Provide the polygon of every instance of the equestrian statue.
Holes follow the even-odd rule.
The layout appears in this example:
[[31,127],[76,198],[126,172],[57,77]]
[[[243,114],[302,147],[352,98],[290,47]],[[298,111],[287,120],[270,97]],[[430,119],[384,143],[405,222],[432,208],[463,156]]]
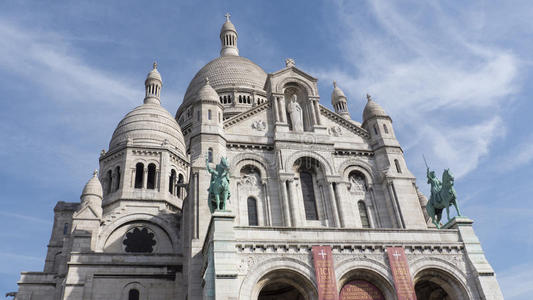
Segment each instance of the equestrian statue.
[[211,174],[211,178],[209,187],[208,192],[208,202],[211,212],[221,210],[223,211],[226,210],[226,205],[228,200],[230,196],[229,185],[229,166],[226,158],[222,157],[220,162],[213,171],[209,166],[209,161],[206,157],[206,163],[207,171]]
[[449,169],[445,169],[442,176],[442,182],[437,178],[434,171],[430,171],[426,161],[427,173],[427,183],[431,185],[431,195],[426,207],[427,212],[430,217],[437,228],[440,228],[440,221],[442,216],[442,212],[445,207],[446,210],[448,221],[450,220],[449,212],[449,208],[452,204],[457,212],[457,216],[461,216],[456,201],[456,193],[454,187],[454,178]]

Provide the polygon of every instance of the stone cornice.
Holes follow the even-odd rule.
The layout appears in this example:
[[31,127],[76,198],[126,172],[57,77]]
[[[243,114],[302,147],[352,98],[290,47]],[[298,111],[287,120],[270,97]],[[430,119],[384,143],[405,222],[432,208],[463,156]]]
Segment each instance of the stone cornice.
[[249,118],[266,109],[270,107],[270,101],[268,101],[264,103],[252,108],[251,109],[236,115],[224,121],[224,129],[226,129],[236,124],[240,123],[240,122]]
[[327,117],[331,120],[336,122],[342,125],[354,133],[366,139],[369,139],[370,137],[368,133],[365,129],[358,126],[348,121],[341,116],[320,104],[320,110],[322,114],[323,115]]

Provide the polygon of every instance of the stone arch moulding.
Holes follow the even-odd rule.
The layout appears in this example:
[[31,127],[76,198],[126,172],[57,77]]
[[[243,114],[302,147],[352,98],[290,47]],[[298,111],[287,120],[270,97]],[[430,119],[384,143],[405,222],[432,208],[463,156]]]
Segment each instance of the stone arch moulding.
[[[254,266],[254,272],[249,272],[241,284],[238,300],[257,300],[259,293],[264,286],[257,285],[262,278],[272,272],[279,271],[287,271],[294,272],[302,277],[302,279],[306,280],[309,286],[313,288],[316,295],[317,288],[314,271],[314,268],[303,262],[295,258],[285,257],[282,258],[274,257],[260,263]],[[314,298],[308,300],[318,300]]]
[[129,300],[129,291],[132,289],[137,289],[140,293],[140,300],[148,300],[148,293],[147,289],[139,282],[135,281],[133,282],[127,283],[123,288],[121,294],[121,300]]
[[285,161],[285,170],[291,170],[291,169],[296,161],[300,158],[305,157],[309,157],[317,160],[321,165],[326,176],[330,176],[335,174],[333,174],[333,169],[330,163],[322,155],[315,152],[307,151],[298,151],[294,153]]
[[131,214],[123,217],[104,227],[102,231],[98,236],[97,243],[95,249],[96,252],[103,252],[105,246],[109,237],[118,229],[127,224],[140,221],[141,222],[151,223],[156,226],[160,227],[163,232],[164,232],[171,243],[175,252],[178,248],[178,240],[171,237],[176,236],[180,233],[176,231],[171,224],[170,224],[165,220],[157,216],[148,214]]
[[382,263],[377,261],[362,257],[356,257],[343,260],[335,264],[335,271],[338,284],[337,288],[339,293],[344,284],[348,282],[351,278],[351,273],[357,270],[367,273],[378,279],[377,282],[371,282],[374,284],[383,292],[387,299],[395,299],[394,294],[394,285],[392,275],[390,272],[390,268]]
[[252,165],[258,168],[262,179],[268,178],[267,169],[270,164],[262,157],[256,154],[250,153],[242,153],[237,155],[231,159],[231,165],[230,169],[232,177],[240,177],[240,172],[242,168],[246,165]]
[[314,97],[318,95],[316,94],[314,88],[309,83],[309,82],[293,75],[289,77],[285,78],[276,84],[275,91],[272,92],[276,93],[283,94],[286,84],[291,83],[289,82],[294,82],[301,86],[305,89],[306,92],[308,97]]
[[455,280],[458,284],[463,293],[466,293],[467,299],[474,299],[472,291],[468,287],[467,278],[464,272],[455,265],[443,259],[436,257],[423,257],[417,259],[414,261],[409,263],[414,285],[416,285],[416,281],[420,274],[427,270],[436,270],[449,277]]
[[371,185],[375,182],[374,170],[372,166],[368,162],[355,158],[351,158],[342,162],[338,168],[338,172],[346,182],[350,172],[356,170],[360,172],[365,175],[368,184]]

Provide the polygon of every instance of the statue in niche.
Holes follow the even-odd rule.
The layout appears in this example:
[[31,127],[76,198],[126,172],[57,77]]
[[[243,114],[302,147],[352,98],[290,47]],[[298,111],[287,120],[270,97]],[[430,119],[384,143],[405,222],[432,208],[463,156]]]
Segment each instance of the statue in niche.
[[303,124],[303,120],[302,107],[298,104],[297,100],[297,96],[295,94],[291,96],[290,101],[287,106],[287,111],[290,115],[291,123],[293,131],[299,132],[303,132],[304,131]]

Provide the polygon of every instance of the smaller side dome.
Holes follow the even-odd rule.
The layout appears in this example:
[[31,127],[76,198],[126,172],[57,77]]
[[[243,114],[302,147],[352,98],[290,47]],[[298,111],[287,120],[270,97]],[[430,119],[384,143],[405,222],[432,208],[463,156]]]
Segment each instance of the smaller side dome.
[[219,101],[219,97],[217,93],[210,84],[209,80],[206,76],[204,86],[200,88],[200,89],[197,94],[198,99],[200,100],[204,100]]
[[101,183],[99,179],[98,178],[98,173],[95,169],[93,176],[86,184],[83,190],[80,199],[81,197],[82,203],[86,197],[89,196],[95,196],[101,199],[103,198],[103,191]]
[[388,117],[388,116],[382,107],[372,99],[370,95],[367,94],[367,103],[364,109],[363,114],[363,122],[365,122],[370,119],[377,116],[383,116]]
[[347,99],[344,93],[337,85],[336,81],[333,81],[333,84],[334,88],[331,95],[331,101],[332,105],[334,108],[336,113],[340,115],[344,118],[348,120],[352,119],[351,118],[349,112],[347,103]]

